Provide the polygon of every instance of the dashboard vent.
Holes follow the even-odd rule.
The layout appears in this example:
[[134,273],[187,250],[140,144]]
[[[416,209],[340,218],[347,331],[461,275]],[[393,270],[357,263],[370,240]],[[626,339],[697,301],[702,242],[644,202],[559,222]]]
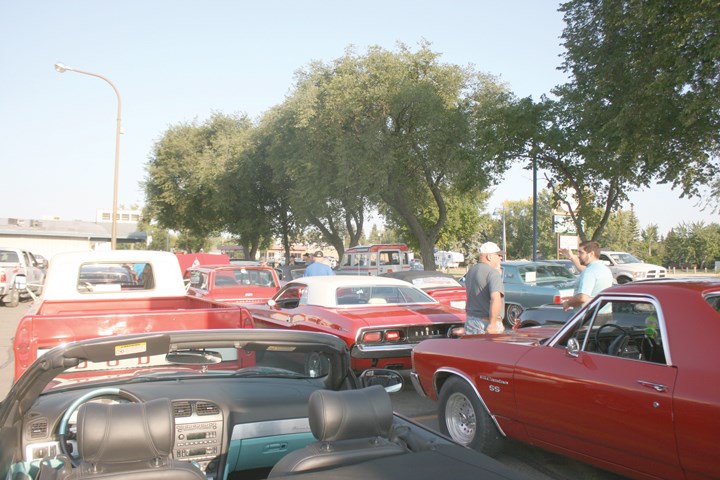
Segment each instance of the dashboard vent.
[[36,439],[43,438],[47,437],[48,427],[47,420],[43,419],[34,422],[30,425],[29,429],[30,439]]
[[192,407],[190,402],[173,402],[173,413],[175,418],[184,417],[188,417],[192,415]]
[[219,410],[218,406],[210,403],[204,402],[197,402],[196,407],[197,414],[202,416],[205,415],[215,415],[219,414]]

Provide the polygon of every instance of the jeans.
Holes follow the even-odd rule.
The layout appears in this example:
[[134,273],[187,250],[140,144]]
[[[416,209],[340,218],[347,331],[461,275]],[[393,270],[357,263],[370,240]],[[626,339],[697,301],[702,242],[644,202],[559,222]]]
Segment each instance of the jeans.
[[478,317],[467,314],[466,316],[465,329],[465,335],[478,334],[485,334],[489,323],[489,318],[484,318]]

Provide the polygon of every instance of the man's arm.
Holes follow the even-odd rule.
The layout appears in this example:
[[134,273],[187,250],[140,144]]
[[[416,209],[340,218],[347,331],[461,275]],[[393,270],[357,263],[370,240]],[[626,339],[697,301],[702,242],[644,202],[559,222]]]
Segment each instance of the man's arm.
[[570,308],[578,308],[582,306],[589,301],[590,297],[586,294],[582,293],[578,293],[569,299],[564,301],[562,304],[563,310],[567,311]]
[[560,253],[566,258],[571,260],[576,268],[581,272],[587,267],[582,265],[578,257],[572,253],[572,250],[567,248],[561,248]]
[[504,328],[501,314],[502,306],[502,294],[498,291],[494,291],[490,293],[489,323],[487,330],[488,333],[504,333]]

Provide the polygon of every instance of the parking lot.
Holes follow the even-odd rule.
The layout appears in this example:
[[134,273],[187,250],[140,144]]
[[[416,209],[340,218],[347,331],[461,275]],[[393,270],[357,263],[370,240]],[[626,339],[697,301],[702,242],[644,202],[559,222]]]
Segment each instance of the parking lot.
[[[498,458],[501,462],[514,468],[526,475],[530,479],[540,480],[557,479],[573,479],[610,480],[622,478],[578,462],[531,447],[512,442]],[[4,398],[12,386],[13,370],[12,341],[16,326],[29,304],[26,300],[14,308],[0,307],[0,398]],[[419,397],[407,378],[403,391],[392,396],[393,404],[395,411],[434,430],[438,429],[436,406],[433,401]]]

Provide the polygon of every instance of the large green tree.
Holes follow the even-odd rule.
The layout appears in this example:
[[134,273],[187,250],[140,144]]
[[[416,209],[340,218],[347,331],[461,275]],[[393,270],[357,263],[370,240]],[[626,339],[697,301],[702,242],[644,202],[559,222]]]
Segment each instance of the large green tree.
[[448,192],[470,198],[497,182],[515,152],[502,133],[505,128],[498,113],[512,103],[512,95],[492,77],[455,65],[440,63],[439,54],[431,51],[428,44],[422,44],[415,53],[401,43],[396,53],[374,46],[363,56],[351,50],[331,65],[313,65],[307,76],[315,90],[315,102],[308,121],[319,120],[320,129],[314,131],[310,142],[322,146],[316,150],[321,156],[314,161],[322,164],[337,192],[352,191],[361,192],[392,224],[403,225],[419,247],[426,269],[434,269],[433,249],[448,220],[446,196]]
[[562,70],[569,74],[570,82],[553,90],[556,100],[545,99],[540,105],[538,120],[540,131],[532,154],[552,175],[550,184],[557,198],[570,210],[582,238],[599,239],[613,211],[621,206],[630,191],[648,187],[654,182],[668,183],[679,189],[681,195],[696,195],[700,186],[716,177],[720,128],[720,40],[714,32],[720,31],[720,10],[715,2],[674,0],[658,2],[651,0],[572,0],[562,4],[566,26],[562,36],[566,50]]
[[146,166],[146,177],[143,183],[146,197],[146,211],[150,218],[156,220],[161,227],[178,231],[188,238],[203,238],[226,229],[229,223],[224,220],[226,204],[223,187],[223,181],[227,170],[247,147],[247,136],[253,124],[244,116],[232,116],[216,113],[202,125],[195,122],[172,126],[154,146],[152,155]]

